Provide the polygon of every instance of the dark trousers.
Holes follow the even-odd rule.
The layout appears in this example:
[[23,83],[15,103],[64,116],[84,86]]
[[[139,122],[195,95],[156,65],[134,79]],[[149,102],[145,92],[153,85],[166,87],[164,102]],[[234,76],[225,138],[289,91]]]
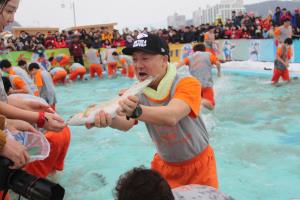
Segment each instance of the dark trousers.
[[83,56],[74,56],[74,63],[80,63],[83,67],[84,65],[84,63]]

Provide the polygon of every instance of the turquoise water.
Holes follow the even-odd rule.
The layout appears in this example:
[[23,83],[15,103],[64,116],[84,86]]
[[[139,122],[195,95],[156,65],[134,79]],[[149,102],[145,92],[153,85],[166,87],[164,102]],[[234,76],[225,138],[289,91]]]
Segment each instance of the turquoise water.
[[[285,199],[300,198],[300,100],[300,81],[278,87],[274,87],[268,84],[269,78],[260,78],[240,76],[227,74],[215,80],[216,97],[217,107],[213,112],[204,112],[203,117],[206,123],[210,136],[210,141],[216,152],[218,173],[221,190],[237,199]],[[65,170],[58,174],[58,181],[66,190],[65,200],[77,200],[81,199],[94,200],[109,200],[113,199],[112,191],[119,176],[133,167],[143,165],[148,167],[155,151],[144,125],[141,123],[126,133],[109,128],[87,130],[83,127],[72,127],[72,136],[71,145],[65,163]],[[94,80],[57,87],[59,113],[67,119],[71,115],[81,110],[86,106],[94,102],[108,100],[114,96],[121,88],[126,88],[134,82],[121,77],[114,80]]]

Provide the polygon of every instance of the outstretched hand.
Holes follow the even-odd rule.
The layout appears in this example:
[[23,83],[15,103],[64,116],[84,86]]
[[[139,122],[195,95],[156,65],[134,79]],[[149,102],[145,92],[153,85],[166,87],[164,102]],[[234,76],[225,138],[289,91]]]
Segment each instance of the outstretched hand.
[[63,129],[66,125],[63,118],[62,118],[58,115],[54,113],[47,113],[46,111],[45,115],[46,121],[44,127],[46,130],[55,131],[57,132]]
[[88,129],[92,128],[93,127],[104,128],[112,125],[112,116],[110,114],[106,113],[102,110],[100,112],[95,115],[95,121],[92,123],[87,123],[85,124]]

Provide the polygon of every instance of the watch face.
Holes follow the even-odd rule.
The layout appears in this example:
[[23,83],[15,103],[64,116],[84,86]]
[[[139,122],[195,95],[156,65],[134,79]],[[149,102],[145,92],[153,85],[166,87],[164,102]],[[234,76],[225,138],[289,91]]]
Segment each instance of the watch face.
[[133,118],[139,118],[137,117],[141,116],[142,112],[142,108],[138,105],[134,111],[133,116]]

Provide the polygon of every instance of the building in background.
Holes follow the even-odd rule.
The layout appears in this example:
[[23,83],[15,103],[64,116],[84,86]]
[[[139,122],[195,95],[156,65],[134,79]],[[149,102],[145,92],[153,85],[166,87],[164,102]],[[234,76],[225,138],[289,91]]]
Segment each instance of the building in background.
[[113,23],[99,24],[91,25],[77,26],[64,29],[67,31],[74,31],[78,30],[85,29],[87,33],[91,31],[98,30],[108,29],[106,30],[110,33],[112,33],[114,29],[114,27],[118,24],[114,22]]
[[274,14],[275,9],[278,5],[281,8],[285,8],[290,11],[293,13],[291,14],[293,14],[296,8],[300,8],[300,0],[296,0],[286,1],[288,0],[282,1],[276,0],[273,0],[269,1],[264,1],[256,3],[250,4],[245,5],[246,11],[247,12],[253,12],[258,16],[262,16],[264,17],[271,13],[272,14]]
[[40,33],[46,35],[50,32],[51,33],[53,33],[60,30],[59,29],[58,27],[12,27],[12,29],[11,31],[14,36],[15,37],[19,37],[22,32],[25,32],[29,34],[30,35],[37,35],[35,34]]
[[185,15],[179,15],[176,13],[173,14],[175,15],[169,16],[167,18],[167,22],[168,26],[171,26],[175,28],[181,28],[185,26],[186,26],[186,19]]
[[224,21],[229,18],[231,19],[231,15],[233,10],[235,10],[237,14],[240,11],[244,12],[246,11],[243,3],[243,0],[221,0],[220,4],[219,4],[212,6],[208,6],[204,9],[200,8],[197,10],[193,12],[192,19],[195,26],[199,26],[201,24],[209,23],[213,23],[215,22],[217,18],[221,18],[223,22]]

